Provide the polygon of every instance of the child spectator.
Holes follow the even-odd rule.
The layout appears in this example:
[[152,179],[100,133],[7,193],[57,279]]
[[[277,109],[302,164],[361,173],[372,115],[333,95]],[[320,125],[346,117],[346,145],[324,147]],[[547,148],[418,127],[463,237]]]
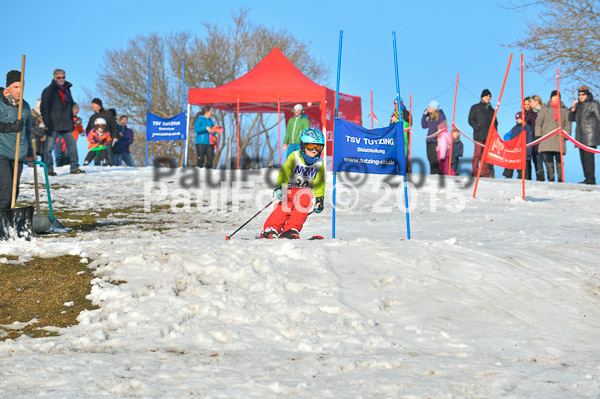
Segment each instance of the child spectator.
[[[515,117],[516,119],[516,125],[512,128],[510,132],[510,137],[507,133],[504,138],[505,141],[511,140],[517,137],[524,131],[526,132],[526,143],[528,144],[534,140],[534,136],[532,128],[527,124],[523,125],[523,116],[522,112],[518,112]],[[533,147],[528,147],[526,151],[527,152],[526,159],[526,164],[525,179],[531,180],[531,166],[530,162],[532,157]],[[512,178],[513,174],[513,169],[506,168],[502,174],[507,178]],[[520,168],[518,171],[518,178],[522,178],[522,171]]]
[[460,139],[460,134],[459,130],[455,128],[452,133],[453,141],[452,145],[452,149],[451,168],[450,175],[458,175],[458,168],[459,158],[463,156],[464,149],[462,141]]
[[446,120],[439,122],[438,129],[439,133],[436,150],[438,162],[440,169],[440,174],[444,175],[448,175],[448,168],[450,155],[449,153],[451,138],[451,136],[448,130]]
[[89,151],[84,161],[84,165],[88,165],[93,159],[96,166],[100,165],[100,160],[105,166],[109,165],[107,146],[109,146],[111,141],[111,136],[109,131],[105,130],[107,123],[105,119],[100,117],[94,120],[95,128],[90,131],[87,138],[89,143],[88,148]]

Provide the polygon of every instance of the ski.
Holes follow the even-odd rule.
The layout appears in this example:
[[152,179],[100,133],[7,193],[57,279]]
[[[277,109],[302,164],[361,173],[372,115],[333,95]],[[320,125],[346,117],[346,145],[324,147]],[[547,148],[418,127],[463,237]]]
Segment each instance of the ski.
[[[259,236],[255,236],[254,238],[244,237],[240,237],[241,240],[251,240],[255,239],[266,240],[277,240],[280,238],[270,239],[266,239]],[[313,235],[312,237],[303,240],[324,240],[324,237],[320,235]],[[302,240],[304,239],[300,238],[300,240]]]

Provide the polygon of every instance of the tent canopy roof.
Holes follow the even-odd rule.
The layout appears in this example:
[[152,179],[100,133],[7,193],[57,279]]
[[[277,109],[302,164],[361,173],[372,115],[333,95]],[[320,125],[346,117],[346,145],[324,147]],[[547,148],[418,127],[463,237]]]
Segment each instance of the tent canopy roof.
[[188,94],[189,103],[199,105],[210,104],[219,109],[234,110],[239,100],[241,112],[276,112],[278,101],[286,108],[298,102],[306,102],[321,103],[326,101],[326,87],[317,84],[307,77],[299,70],[293,64],[278,48],[274,48],[268,55],[246,74],[230,82],[215,88],[196,89],[191,87]]

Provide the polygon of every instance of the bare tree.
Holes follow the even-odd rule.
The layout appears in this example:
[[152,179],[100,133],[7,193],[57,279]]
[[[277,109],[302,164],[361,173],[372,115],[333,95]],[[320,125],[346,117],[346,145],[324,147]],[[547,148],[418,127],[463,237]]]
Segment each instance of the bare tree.
[[584,83],[591,87],[600,90],[600,36],[600,0],[551,0],[537,1],[524,0],[512,4],[512,8],[521,9],[539,9],[539,13],[534,18],[525,21],[527,27],[524,37],[509,46],[531,51],[534,56],[533,61],[527,63],[536,71],[543,72],[557,67],[561,67],[561,75],[566,77],[572,83]]
[[[144,133],[147,108],[147,85],[148,57],[151,56],[150,97],[150,112],[162,117],[170,117],[182,111],[182,59],[184,64],[185,83],[187,87],[207,88],[220,86],[239,77],[251,69],[275,47],[279,47],[286,56],[304,73],[310,78],[317,81],[325,79],[329,72],[325,64],[309,55],[309,45],[298,40],[290,32],[254,25],[249,18],[249,10],[242,8],[232,14],[232,23],[226,26],[203,22],[205,34],[199,36],[189,32],[178,32],[160,36],[156,34],[134,37],[123,48],[108,50],[105,58],[111,61],[105,63],[98,79],[97,87],[103,98],[120,112],[130,115],[130,119],[140,132]],[[240,119],[240,154],[246,166],[261,166],[261,153],[265,152],[272,160],[273,154],[269,140],[269,132],[261,114],[243,114]],[[218,135],[219,145],[215,155],[214,167],[218,165],[232,136],[235,146],[237,129],[235,113],[218,111],[213,113],[216,123],[224,127],[224,134]],[[179,159],[182,155],[181,141],[150,144],[154,155]],[[133,147],[138,155],[137,161],[141,161],[145,152],[145,134],[138,134]],[[268,151],[262,151],[263,146],[252,145],[262,138],[267,143]],[[193,138],[193,125],[197,117],[197,112],[187,129]],[[191,154],[195,152],[191,139],[187,151]]]

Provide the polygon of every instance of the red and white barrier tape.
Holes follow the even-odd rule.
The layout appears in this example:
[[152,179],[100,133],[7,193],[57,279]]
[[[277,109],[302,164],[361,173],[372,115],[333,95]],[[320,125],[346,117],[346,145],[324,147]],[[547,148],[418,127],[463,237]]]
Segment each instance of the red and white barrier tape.
[[468,136],[455,124],[454,127],[455,128],[458,130],[460,134],[469,140],[474,144],[483,147],[485,147],[485,144],[480,143],[476,141],[475,141]]
[[[577,147],[585,151],[597,154],[600,154],[600,150],[589,147],[581,143],[569,135],[566,131],[562,130],[563,135],[566,139],[570,141]],[[526,147],[532,147],[549,138],[553,135],[558,133],[560,129],[557,128],[543,136],[527,144]],[[453,126],[458,130],[460,134],[466,138],[474,144],[485,148],[485,144],[480,143],[472,139],[468,136],[456,125]],[[438,130],[435,134],[428,136],[424,137],[428,138],[439,136],[443,132]]]
[[600,150],[595,149],[584,145],[575,139],[570,136],[563,130],[563,131],[565,138],[572,142],[575,146],[585,151],[592,152],[590,153],[600,154]]

